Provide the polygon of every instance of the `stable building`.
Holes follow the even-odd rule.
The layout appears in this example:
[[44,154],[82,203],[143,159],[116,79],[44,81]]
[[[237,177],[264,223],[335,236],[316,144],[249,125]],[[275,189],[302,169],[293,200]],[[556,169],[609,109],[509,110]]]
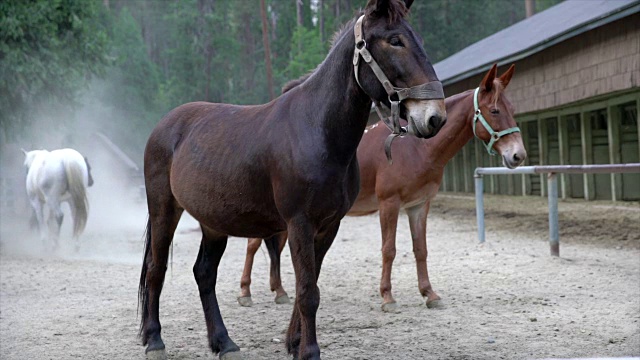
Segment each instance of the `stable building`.
[[[528,157],[524,165],[562,165],[640,163],[640,154],[638,109],[640,105],[640,0],[567,0],[478,42],[434,65],[447,97],[478,86],[484,75],[495,62],[499,65],[498,74],[502,74],[512,64],[516,64],[516,71],[505,93],[516,109],[516,120],[521,130]],[[564,198],[575,198],[613,200],[640,200],[640,174],[561,174],[559,181],[559,194]],[[473,172],[476,167],[503,166],[499,156],[491,157],[476,138],[464,147],[447,165],[440,191],[473,192]],[[485,192],[497,194],[546,196],[545,175],[493,175],[485,179]]]

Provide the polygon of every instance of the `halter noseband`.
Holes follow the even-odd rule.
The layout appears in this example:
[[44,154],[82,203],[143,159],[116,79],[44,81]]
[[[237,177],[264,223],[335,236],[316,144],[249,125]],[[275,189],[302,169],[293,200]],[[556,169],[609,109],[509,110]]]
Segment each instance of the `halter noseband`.
[[[516,132],[520,132],[520,127],[514,127],[497,132],[496,133],[485,119],[479,107],[478,96],[480,89],[479,87],[475,89],[474,96],[474,107],[475,111],[473,123],[473,128],[474,136],[482,141],[487,150],[490,155],[496,155],[496,152],[492,148],[495,142],[499,140],[503,136]],[[490,141],[487,143],[481,140],[476,133],[476,124],[479,119],[480,122],[484,127],[490,136]]]
[[[368,64],[380,82],[383,86],[389,97],[391,113],[389,117],[384,116],[379,108],[381,104],[377,101],[373,100],[374,107],[378,115],[386,125],[392,132],[385,142],[385,151],[388,160],[391,164],[391,142],[398,136],[403,136],[407,131],[406,127],[401,127],[399,113],[400,111],[399,106],[402,101],[408,99],[422,99],[426,100],[435,99],[444,99],[444,94],[442,84],[438,81],[433,81],[409,88],[402,88],[394,87],[367,49],[363,34],[362,25],[364,18],[363,14],[357,21],[354,27],[355,42],[355,46],[353,62],[356,80],[359,86],[364,90],[358,79],[359,60],[361,56],[366,64]],[[398,100],[393,100],[394,96]]]

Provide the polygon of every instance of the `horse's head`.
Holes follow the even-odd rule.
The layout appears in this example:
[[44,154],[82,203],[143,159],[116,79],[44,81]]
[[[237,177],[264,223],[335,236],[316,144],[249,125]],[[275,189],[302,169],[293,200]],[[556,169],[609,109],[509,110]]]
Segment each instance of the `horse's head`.
[[[399,101],[399,115],[406,117],[409,124],[407,131],[417,137],[426,138],[433,137],[446,122],[446,113],[442,86],[424,49],[420,38],[404,18],[413,0],[369,0],[364,12],[363,20],[358,20],[354,29],[356,40],[356,49],[354,57],[354,66],[359,61],[355,70],[357,79],[363,91],[375,101],[381,102],[391,108],[392,102]],[[378,63],[379,69],[372,63]],[[382,78],[377,72],[383,72]],[[368,61],[372,58],[373,62]]]
[[504,94],[504,90],[510,82],[515,69],[514,64],[501,76],[496,78],[498,65],[494,64],[483,79],[474,96],[475,117],[473,125],[476,136],[485,143],[490,154],[496,151],[501,155],[505,166],[512,169],[522,164],[527,156],[520,131],[513,117],[515,111],[512,105]]
[[37,150],[27,151],[23,149],[20,150],[25,154],[25,159],[23,164],[25,168],[25,169],[27,173],[29,169],[33,163],[36,157],[41,154],[48,152],[45,150]]
[[91,172],[91,167],[86,157],[84,157],[84,160],[87,168],[88,182],[88,187],[91,187],[94,183]]

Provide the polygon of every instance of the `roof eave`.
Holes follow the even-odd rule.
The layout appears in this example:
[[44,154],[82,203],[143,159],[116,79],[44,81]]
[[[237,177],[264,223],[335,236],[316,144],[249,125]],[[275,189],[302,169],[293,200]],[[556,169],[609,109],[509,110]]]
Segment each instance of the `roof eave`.
[[640,1],[615,10],[591,21],[582,24],[566,31],[526,49],[508,56],[497,59],[454,76],[443,80],[441,79],[443,86],[449,85],[486,71],[495,63],[511,63],[520,60],[543,50],[568,39],[609,23],[639,12],[640,12]]

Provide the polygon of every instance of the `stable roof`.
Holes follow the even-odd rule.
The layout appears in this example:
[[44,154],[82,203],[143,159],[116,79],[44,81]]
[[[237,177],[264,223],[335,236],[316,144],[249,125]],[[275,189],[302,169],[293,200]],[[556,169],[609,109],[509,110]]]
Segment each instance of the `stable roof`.
[[435,70],[443,85],[448,85],[485,71],[495,63],[511,63],[543,50],[553,45],[585,32],[640,11],[640,0],[566,0],[561,3],[521,21],[473,44],[434,65]]

